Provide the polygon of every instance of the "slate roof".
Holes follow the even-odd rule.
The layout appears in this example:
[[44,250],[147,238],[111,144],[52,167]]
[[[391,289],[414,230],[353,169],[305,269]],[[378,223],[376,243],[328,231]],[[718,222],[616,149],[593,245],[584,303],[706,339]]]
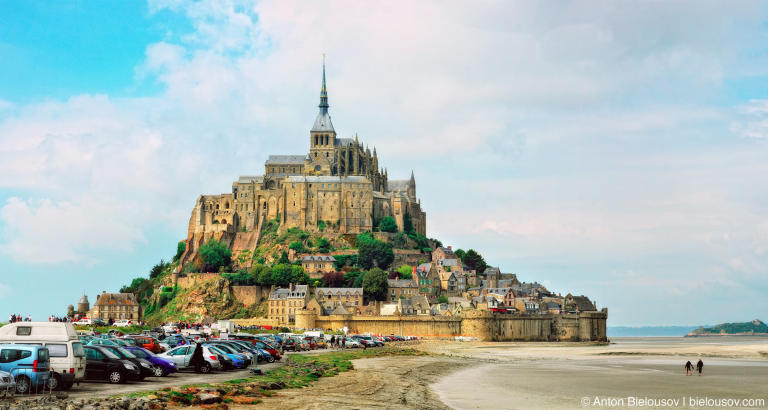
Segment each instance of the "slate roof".
[[317,116],[313,126],[311,130],[313,132],[335,132],[331,119],[330,114],[326,113],[320,112]]
[[321,262],[336,262],[336,260],[333,256],[325,255],[304,255],[301,259],[303,263],[304,262],[320,261]]
[[388,180],[387,183],[387,190],[390,191],[405,191],[408,189],[410,180]]
[[363,288],[315,288],[315,294],[316,296],[320,294],[325,295],[331,294],[332,295],[346,295],[348,292],[350,295],[354,295],[356,291],[359,295],[363,295]]
[[263,182],[263,176],[259,175],[255,176],[241,176],[239,177],[237,182],[242,184],[247,183],[253,183],[251,182],[259,183]]
[[280,288],[276,289],[271,293],[269,298],[270,300],[277,299],[303,298],[307,295],[308,289],[308,285],[296,285],[293,290],[286,288]]
[[307,155],[270,155],[267,160],[265,164],[269,165],[272,164],[284,164],[303,165]]
[[350,183],[365,183],[369,182],[368,179],[363,176],[349,176],[345,177],[333,176],[309,176],[294,175],[286,177],[288,182],[314,182],[318,183],[323,182]]
[[505,287],[503,288],[488,288],[487,291],[488,294],[506,295],[508,292],[512,290],[513,289],[509,287]]
[[413,280],[402,279],[398,280],[394,279],[388,279],[388,287],[391,288],[410,288],[417,287],[417,286]]
[[136,305],[135,295],[132,293],[103,293],[97,297],[96,306],[114,305]]
[[353,145],[355,141],[351,138],[335,138],[334,145],[337,146],[346,146]]
[[458,266],[458,263],[457,259],[443,259],[439,261],[439,264],[443,266]]
[[417,274],[420,276],[426,276],[430,272],[432,265],[431,263],[423,263],[418,266],[417,270]]

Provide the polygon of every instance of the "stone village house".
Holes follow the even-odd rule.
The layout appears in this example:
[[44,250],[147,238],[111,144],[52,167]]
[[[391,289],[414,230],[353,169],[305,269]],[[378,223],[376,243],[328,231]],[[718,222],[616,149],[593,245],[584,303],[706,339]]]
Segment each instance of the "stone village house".
[[318,279],[322,278],[324,273],[328,273],[336,271],[335,264],[336,260],[333,256],[327,255],[303,255],[301,259],[301,263],[304,270],[309,275],[311,279]]
[[268,314],[268,318],[276,321],[280,324],[289,324],[295,322],[295,315],[297,311],[303,309],[309,298],[308,285],[298,285],[290,284],[289,288],[280,288],[273,290],[269,297],[268,303],[269,307]]

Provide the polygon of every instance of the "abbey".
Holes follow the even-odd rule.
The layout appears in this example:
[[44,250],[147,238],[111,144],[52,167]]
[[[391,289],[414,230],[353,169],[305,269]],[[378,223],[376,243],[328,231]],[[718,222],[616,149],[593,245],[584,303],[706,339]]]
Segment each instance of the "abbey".
[[204,239],[214,237],[230,243],[235,248],[248,248],[256,245],[262,225],[270,220],[279,220],[281,229],[295,227],[308,231],[327,230],[344,234],[354,234],[373,230],[382,218],[392,216],[401,231],[411,227],[417,233],[426,234],[426,217],[416,196],[416,182],[412,171],[409,180],[390,180],[386,169],[381,169],[376,151],[363,146],[356,138],[339,138],[330,119],[324,64],[319,110],[309,134],[309,153],[302,155],[270,155],[266,162],[263,175],[243,176],[233,183],[231,193],[216,195],[203,195],[198,198],[189,223],[188,237],[194,247],[187,246],[189,254]]

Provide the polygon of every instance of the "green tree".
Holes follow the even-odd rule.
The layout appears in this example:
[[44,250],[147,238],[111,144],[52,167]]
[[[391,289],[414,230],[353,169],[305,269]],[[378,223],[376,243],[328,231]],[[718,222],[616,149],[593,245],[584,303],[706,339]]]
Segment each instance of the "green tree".
[[466,254],[466,252],[462,249],[458,249],[454,252],[457,257],[463,261]]
[[317,248],[318,252],[322,253],[326,253],[330,252],[330,249],[331,245],[329,241],[329,240],[324,237],[322,237],[317,240]]
[[173,259],[173,263],[179,261],[181,257],[186,250],[186,242],[187,241],[183,240],[177,243],[177,250],[175,255]]
[[411,216],[407,211],[404,216],[404,232],[409,233],[413,233],[415,232]]
[[281,264],[289,264],[290,262],[288,255],[286,251],[282,251],[280,258],[278,259],[278,263]]
[[382,219],[379,226],[381,231],[385,232],[389,232],[393,233],[398,231],[397,223],[393,217],[388,216],[383,218]]
[[[344,280],[346,287],[361,287],[362,283],[363,274],[359,271],[352,271],[344,274]],[[358,281],[359,278],[359,283]]]
[[303,243],[299,241],[295,241],[297,242],[293,242],[289,245],[289,249],[291,249],[298,253],[305,253],[306,249]]
[[463,257],[463,262],[472,269],[479,273],[484,272],[487,266],[486,262],[480,254],[473,249],[469,249],[466,253],[464,259]]
[[273,285],[280,286],[286,286],[291,283],[293,278],[292,274],[291,265],[285,264],[278,264],[272,267],[271,281]]
[[362,286],[364,289],[364,293],[368,300],[373,300],[382,301],[386,300],[388,290],[387,273],[378,268],[373,268],[365,273],[363,277]]
[[401,232],[399,232],[394,236],[393,241],[393,247],[399,249],[406,249],[408,241],[408,237],[405,233]]
[[291,265],[290,272],[291,283],[302,284],[307,284],[309,281],[309,275],[306,274],[302,266],[295,265]]
[[378,267],[383,269],[387,269],[394,259],[394,253],[392,249],[392,245],[388,243],[365,237],[361,241],[360,237],[362,234],[358,238],[358,254],[360,266],[365,269],[370,269],[374,267]]
[[225,268],[229,266],[231,262],[231,258],[232,254],[230,249],[223,243],[215,239],[211,239],[204,244],[200,246],[199,253],[202,259],[204,265],[202,270],[209,272],[215,272],[220,271],[221,268]]
[[321,220],[319,220],[317,224],[319,232],[323,232],[326,227],[326,225],[325,221]]
[[401,265],[397,270],[397,271],[402,279],[411,279],[412,277],[413,267],[412,267],[408,265]]
[[152,280],[153,279],[161,275],[163,271],[168,265],[162,258],[159,263],[153,266],[150,271],[149,276]]
[[263,269],[259,272],[257,283],[258,283],[262,286],[269,286],[274,284],[272,280],[272,270],[270,267],[262,265]]
[[448,296],[442,295],[441,294],[438,298],[438,303],[448,303],[449,301],[447,297]]

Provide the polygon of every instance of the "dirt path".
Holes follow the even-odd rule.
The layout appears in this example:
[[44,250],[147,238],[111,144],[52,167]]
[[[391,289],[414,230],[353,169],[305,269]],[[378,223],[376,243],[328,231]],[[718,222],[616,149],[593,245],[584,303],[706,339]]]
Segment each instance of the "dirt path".
[[[409,357],[388,357],[357,360],[353,361],[355,370],[343,373],[333,377],[320,379],[310,388],[278,391],[275,396],[265,399],[259,406],[265,408],[296,409],[335,409],[386,408],[448,409],[430,389],[429,385],[436,382],[444,375],[462,368],[471,363],[466,360],[427,356]],[[233,408],[255,408],[250,406]]]

